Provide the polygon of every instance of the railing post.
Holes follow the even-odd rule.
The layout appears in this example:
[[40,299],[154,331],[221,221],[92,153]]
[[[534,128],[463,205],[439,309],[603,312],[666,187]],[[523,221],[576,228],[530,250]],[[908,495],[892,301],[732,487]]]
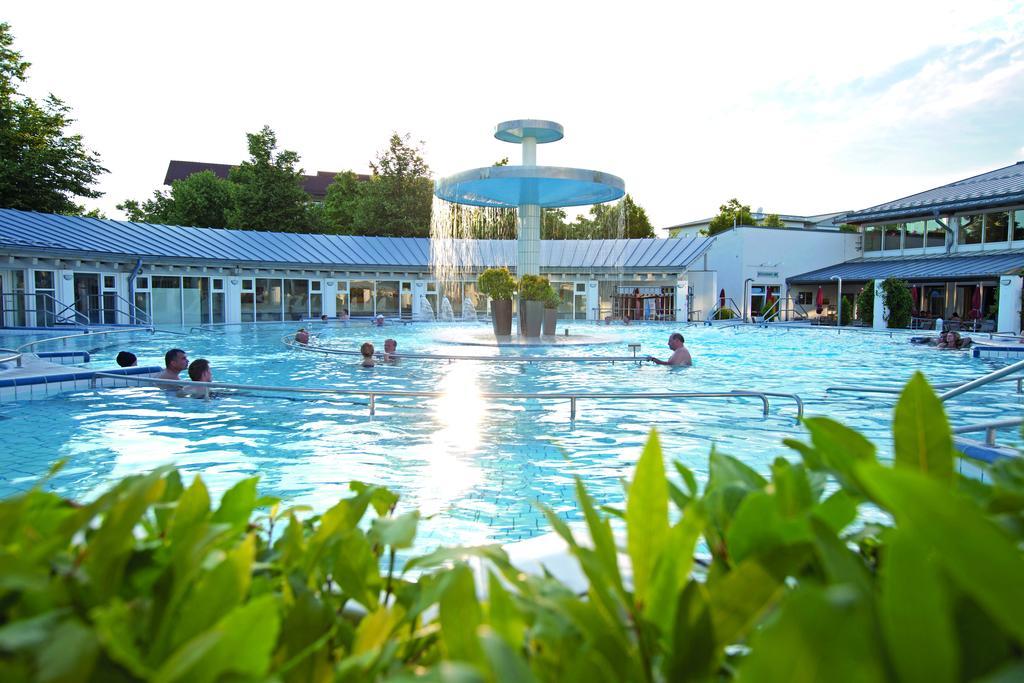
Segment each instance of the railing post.
[[986,445],[992,446],[996,446],[996,430],[993,426],[986,429]]
[[371,416],[375,415],[375,395],[371,393],[369,396],[369,408]]
[[577,397],[570,397],[570,418],[574,421],[576,417],[577,407]]

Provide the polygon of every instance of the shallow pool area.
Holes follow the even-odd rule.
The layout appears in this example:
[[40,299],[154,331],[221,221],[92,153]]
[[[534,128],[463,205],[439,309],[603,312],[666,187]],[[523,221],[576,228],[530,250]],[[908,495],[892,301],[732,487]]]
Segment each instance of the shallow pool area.
[[[567,519],[576,520],[572,478],[580,476],[600,503],[616,505],[623,500],[621,480],[629,475],[652,426],[659,431],[667,458],[680,460],[704,479],[712,444],[765,473],[776,456],[791,456],[781,439],[802,434],[792,401],[772,397],[768,416],[750,396],[690,401],[581,398],[573,420],[568,399],[483,399],[480,394],[707,392],[748,390],[799,394],[809,415],[827,415],[864,432],[887,457],[891,444],[889,422],[895,400],[892,396],[826,394],[828,386],[899,384],[921,369],[933,382],[967,381],[1006,364],[908,344],[908,334],[814,328],[682,327],[695,366],[677,369],[626,361],[497,363],[480,360],[405,360],[363,369],[355,356],[330,355],[288,347],[283,341],[297,329],[296,323],[215,327],[182,335],[141,331],[114,335],[87,335],[37,346],[32,350],[87,350],[94,369],[112,367],[118,350],[136,352],[140,365],[160,365],[167,348],[182,347],[190,359],[209,358],[215,381],[254,385],[386,391],[439,391],[436,397],[378,397],[371,417],[367,397],[250,391],[222,392],[213,400],[186,399],[147,385],[74,391],[44,400],[0,405],[4,449],[0,455],[0,496],[32,486],[59,457],[69,463],[48,485],[66,495],[88,499],[122,476],[169,463],[204,478],[215,493],[243,477],[259,475],[261,492],[321,511],[345,494],[351,479],[383,484],[402,494],[401,509],[419,508],[429,518],[421,525],[417,547],[522,540],[549,530],[535,503],[548,504]],[[461,335],[475,339],[490,328],[486,323],[389,324],[380,329],[359,321],[309,324],[313,345],[354,352],[366,340],[382,351],[385,337],[398,341],[398,352],[505,357],[632,357],[631,344],[640,344],[638,355],[668,356],[667,337],[677,328],[660,324],[636,325],[559,324],[572,336],[600,338],[600,342],[567,347],[502,348],[451,343]],[[1019,415],[1024,401],[1011,384],[992,384],[946,404],[954,425]],[[25,343],[27,337],[0,337],[0,346]],[[1021,440],[1008,431],[999,441],[1013,445]]]

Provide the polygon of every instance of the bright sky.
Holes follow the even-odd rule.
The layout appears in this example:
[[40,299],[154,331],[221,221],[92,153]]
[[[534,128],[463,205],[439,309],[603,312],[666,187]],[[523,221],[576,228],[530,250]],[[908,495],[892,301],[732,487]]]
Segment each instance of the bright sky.
[[594,1],[287,3],[235,2],[61,2],[9,2],[0,18],[13,26],[16,48],[32,63],[27,92],[37,97],[51,91],[69,102],[78,118],[77,129],[111,172],[100,183],[106,196],[90,204],[118,218],[114,205],[126,198],[144,198],[160,187],[170,158],[236,164],[246,156],[245,134],[269,123],[283,147],[299,151],[305,171],[364,171],[394,129],[424,141],[427,161],[438,176],[489,164],[508,154],[518,164],[517,148],[492,138],[494,124],[513,118],[549,118],[565,125],[565,140],[538,148],[538,163],[596,169],[619,175],[658,228],[708,216],[732,196],[767,212],[809,214],[862,208],[1024,159],[1024,3],[1001,0],[864,0],[854,3],[809,2],[631,3]]

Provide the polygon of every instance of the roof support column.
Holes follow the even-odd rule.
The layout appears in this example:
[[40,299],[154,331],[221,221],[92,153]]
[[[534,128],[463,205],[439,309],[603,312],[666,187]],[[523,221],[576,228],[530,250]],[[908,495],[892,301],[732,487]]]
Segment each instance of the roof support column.
[[1012,275],[1004,275],[999,278],[997,325],[997,332],[1015,334],[1021,334],[1021,323],[1022,289],[1024,289],[1024,277]]
[[876,278],[874,281],[874,288],[873,329],[886,329],[887,324],[886,319],[888,312],[885,308],[883,300],[884,294],[882,287],[883,278]]

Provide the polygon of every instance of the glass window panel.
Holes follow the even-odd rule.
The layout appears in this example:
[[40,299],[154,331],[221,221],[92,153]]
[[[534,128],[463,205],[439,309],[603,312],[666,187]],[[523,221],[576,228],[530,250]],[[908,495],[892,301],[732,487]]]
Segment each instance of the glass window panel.
[[241,293],[241,322],[254,322],[255,318],[254,301],[254,293],[250,292]]
[[925,228],[926,232],[925,239],[925,247],[943,247],[945,244],[945,229],[940,225],[938,221],[932,219],[925,221]]
[[254,281],[251,279],[243,279],[242,282],[242,290],[252,291],[254,288]]
[[255,321],[273,320],[282,321],[283,284],[281,279],[256,278],[255,283]]
[[1013,218],[1012,239],[1015,241],[1024,241],[1024,209],[1020,209],[1013,212]]
[[982,241],[982,232],[983,216],[979,214],[965,215],[960,217],[959,237],[958,241],[960,245],[975,244],[980,244]]
[[[399,311],[399,302],[398,298],[399,286],[398,281],[381,281],[376,283],[376,314],[397,315]],[[456,302],[452,300],[453,310],[457,313]]]
[[291,320],[301,320],[309,316],[309,280],[288,279],[284,281],[285,303],[285,311],[286,319]]
[[103,281],[104,279],[104,289],[115,289],[115,276],[104,276]]
[[867,225],[863,227],[863,247],[864,251],[880,251],[882,247],[881,240],[881,226],[876,226]]
[[34,275],[35,283],[36,290],[43,289],[51,290],[54,289],[54,275],[53,271],[35,271]]
[[348,312],[350,307],[349,304],[348,287],[346,282],[339,282],[335,299],[336,311],[336,315],[341,316]]
[[136,291],[134,297],[134,303],[137,309],[146,315],[150,314],[150,292],[142,292]]
[[919,249],[924,247],[924,241],[925,225],[924,221],[916,221],[914,222],[908,222],[905,226],[904,249]]
[[140,276],[136,279],[135,289],[149,289],[149,278]]
[[224,282],[222,278],[214,278],[213,281],[213,290],[224,290]]
[[152,311],[151,316],[154,325],[181,325],[182,319],[181,281],[178,276],[152,276],[151,281],[151,295]]
[[216,292],[212,294],[212,323],[222,323],[226,322],[225,303],[225,292]]
[[557,311],[559,318],[567,318],[571,319],[573,317],[574,303],[574,283],[561,282],[559,283],[551,283],[558,293],[560,301]]
[[373,299],[373,282],[369,281],[352,281],[349,286],[350,300],[350,314],[354,316],[365,315],[373,315],[374,300]]
[[[401,308],[400,313],[403,318],[407,318],[411,316],[412,312],[412,287],[410,282],[403,282],[401,288],[401,293],[400,304]],[[475,283],[465,285],[468,287],[472,286],[475,287]]]
[[312,280],[314,281],[310,281],[311,289],[311,291],[318,292],[316,291],[321,291],[321,282],[318,280]]
[[1008,212],[998,212],[994,213],[985,214],[984,242],[988,244],[996,244],[1008,242],[1009,236],[1009,216]]
[[208,277],[183,277],[182,286],[183,325],[198,325],[210,322],[209,317],[210,294]]
[[323,313],[323,294],[319,292],[310,294],[310,317],[320,317]]
[[895,251],[901,249],[901,240],[902,224],[888,224],[884,226],[883,237],[883,250],[888,251]]

